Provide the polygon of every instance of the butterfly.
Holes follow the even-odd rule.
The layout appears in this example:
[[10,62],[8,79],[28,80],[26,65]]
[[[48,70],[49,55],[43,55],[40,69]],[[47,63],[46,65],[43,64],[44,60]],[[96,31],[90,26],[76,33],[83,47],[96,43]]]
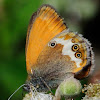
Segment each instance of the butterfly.
[[31,89],[29,88],[30,84],[37,88],[37,89],[39,92],[48,91],[48,89],[52,89],[57,88],[60,83],[65,79],[68,73],[73,73],[75,78],[80,79],[82,79],[86,77],[92,72],[94,65],[94,55],[90,42],[81,35],[75,32],[70,31],[69,29],[63,20],[57,12],[52,6],[45,4],[47,5],[43,5],[32,15],[28,28],[26,40],[26,65],[28,76],[26,83],[27,85],[25,88],[27,87],[27,90]]

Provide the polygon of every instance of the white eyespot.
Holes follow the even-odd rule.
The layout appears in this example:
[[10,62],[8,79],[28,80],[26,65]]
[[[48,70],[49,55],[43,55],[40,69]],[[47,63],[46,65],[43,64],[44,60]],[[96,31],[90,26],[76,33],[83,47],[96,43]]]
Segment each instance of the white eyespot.
[[56,46],[56,41],[52,41],[50,42],[49,42],[48,46],[49,46],[53,48]]
[[72,47],[72,51],[76,52],[77,51],[79,50],[79,45],[78,44],[74,44]]
[[80,52],[76,52],[75,55],[75,57],[80,59],[82,57],[82,53]]

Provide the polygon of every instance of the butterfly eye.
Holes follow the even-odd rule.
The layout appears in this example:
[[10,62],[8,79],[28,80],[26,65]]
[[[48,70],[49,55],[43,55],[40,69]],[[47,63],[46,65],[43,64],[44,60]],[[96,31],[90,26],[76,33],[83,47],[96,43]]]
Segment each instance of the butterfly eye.
[[78,51],[79,49],[79,45],[78,44],[74,44],[72,47],[73,52],[74,51]]
[[56,42],[54,41],[55,42],[51,42],[50,41],[49,46],[53,48],[56,46]]
[[82,57],[82,53],[80,52],[76,52],[75,55],[76,58],[81,58]]

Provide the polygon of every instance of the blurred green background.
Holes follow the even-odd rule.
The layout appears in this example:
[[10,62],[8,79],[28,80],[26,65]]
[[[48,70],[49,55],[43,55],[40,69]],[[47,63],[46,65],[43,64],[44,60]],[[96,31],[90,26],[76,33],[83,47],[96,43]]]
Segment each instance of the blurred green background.
[[[0,0],[0,100],[5,100],[21,85],[25,82],[27,76],[25,60],[25,45],[27,29],[29,22],[31,16],[33,12],[34,12],[43,4],[49,4],[53,5],[60,14],[65,20],[66,23],[71,30],[82,34],[92,42],[92,46],[94,47],[96,61],[96,66],[95,71],[98,70],[100,70],[100,39],[99,35],[100,31],[99,32],[100,22],[100,4],[99,0]],[[21,100],[22,94],[22,90],[21,90],[17,92],[12,99],[13,100]]]

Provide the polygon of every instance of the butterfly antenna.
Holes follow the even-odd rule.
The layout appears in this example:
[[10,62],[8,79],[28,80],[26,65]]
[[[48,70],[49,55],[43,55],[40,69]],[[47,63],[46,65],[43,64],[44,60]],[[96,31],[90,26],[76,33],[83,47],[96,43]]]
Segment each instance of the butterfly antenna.
[[24,84],[22,85],[12,93],[12,95],[7,99],[10,100],[13,95],[21,88],[25,85],[27,84]]
[[43,79],[41,76],[40,78],[42,81],[47,87],[52,94],[53,94],[53,93],[48,85]]

